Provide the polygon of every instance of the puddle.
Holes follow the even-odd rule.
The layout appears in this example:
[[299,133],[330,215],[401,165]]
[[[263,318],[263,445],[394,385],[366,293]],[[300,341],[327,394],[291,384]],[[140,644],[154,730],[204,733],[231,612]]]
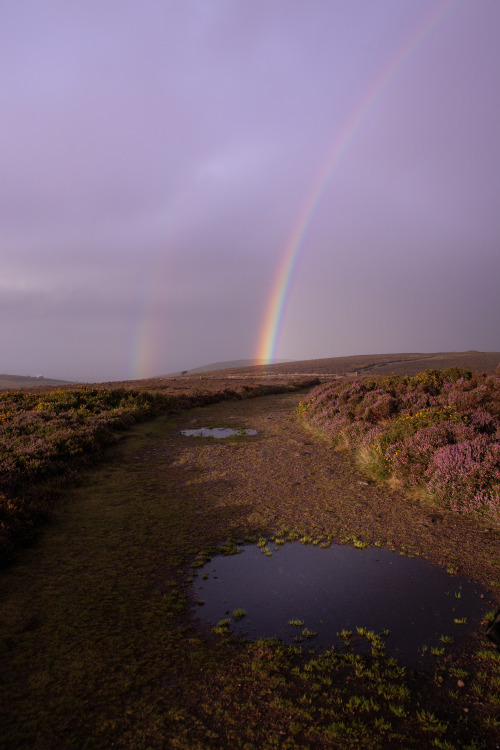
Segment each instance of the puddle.
[[[356,627],[364,627],[379,634],[387,628],[390,632],[384,639],[387,653],[407,665],[415,665],[421,656],[421,646],[443,647],[440,636],[451,636],[456,643],[468,631],[481,629],[480,622],[488,608],[487,601],[480,598],[480,587],[459,576],[449,575],[440,567],[420,558],[407,558],[383,548],[357,549],[343,545],[333,545],[326,549],[295,542],[275,548],[270,542],[271,557],[254,545],[243,546],[240,554],[216,557],[199,570],[193,586],[195,600],[205,603],[196,607],[196,615],[214,625],[224,618],[231,617],[230,628],[233,633],[254,640],[264,637],[277,637],[287,644],[301,643],[304,647],[323,650],[333,645],[339,647],[345,644],[336,634],[343,629],[351,630],[356,637]],[[317,635],[304,639],[301,634],[304,628]],[[245,615],[239,619],[231,614],[237,610],[245,610]],[[290,625],[292,619],[303,624]]]
[[253,429],[246,429],[242,428],[238,429],[215,427],[211,428],[206,428],[190,429],[181,430],[182,435],[202,437],[210,437],[218,439],[236,436],[244,436],[257,434],[257,430]]

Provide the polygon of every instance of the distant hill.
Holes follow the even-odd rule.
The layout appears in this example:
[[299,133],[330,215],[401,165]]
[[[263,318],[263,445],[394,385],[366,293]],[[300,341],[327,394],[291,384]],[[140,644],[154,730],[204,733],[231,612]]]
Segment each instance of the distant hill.
[[22,388],[28,388],[69,384],[71,381],[46,378],[42,376],[25,376],[0,374],[0,390],[6,390],[4,389],[14,390]]
[[[383,375],[403,375],[414,376],[420,372],[431,369],[444,369],[455,366],[464,368],[468,367],[474,371],[494,373],[500,363],[500,352],[464,351],[466,352],[400,353],[359,355],[296,361],[290,361],[272,364],[253,364],[245,366],[227,367],[235,362],[219,363],[187,372],[154,378],[93,384],[108,388],[122,387],[131,389],[161,392],[170,395],[176,395],[188,392],[201,392],[222,390],[226,388],[240,388],[257,383],[276,384],[315,379],[324,382],[344,377]],[[224,368],[219,370],[210,369],[217,366]]]
[[[283,382],[298,377],[315,377],[324,380],[348,376],[385,375],[395,374],[413,376],[426,369],[445,369],[452,366],[467,367],[474,371],[495,373],[500,364],[500,352],[482,352],[470,350],[463,352],[416,353],[402,353],[359,355],[296,361],[278,360],[271,364],[253,359],[214,363],[187,371],[146,379],[93,383],[88,385],[111,388],[124,387],[145,390],[168,390],[182,391],[199,381],[213,385],[216,380],[229,385],[237,381],[274,380]],[[9,375],[0,375],[0,390],[33,389],[48,390],[59,386],[75,387],[75,382],[40,377]],[[199,375],[190,379],[189,375]]]
[[470,350],[463,352],[416,353],[403,353],[360,355],[310,360],[291,361],[281,364],[263,365],[233,370],[231,376],[251,375],[258,377],[273,375],[279,376],[288,375],[313,375],[318,377],[363,375],[388,375],[392,374],[413,376],[426,369],[445,369],[449,367],[456,366],[482,372],[494,372],[500,363],[500,352],[482,352]]
[[[171,374],[172,375],[161,376],[166,377],[178,376],[188,374],[194,374],[212,371],[219,371],[234,368],[243,368],[262,365],[263,366],[267,364],[266,360],[252,359],[246,359],[244,360],[235,360],[231,361],[214,363],[200,367]],[[281,359],[282,360],[273,360],[271,364],[282,363],[289,361]]]

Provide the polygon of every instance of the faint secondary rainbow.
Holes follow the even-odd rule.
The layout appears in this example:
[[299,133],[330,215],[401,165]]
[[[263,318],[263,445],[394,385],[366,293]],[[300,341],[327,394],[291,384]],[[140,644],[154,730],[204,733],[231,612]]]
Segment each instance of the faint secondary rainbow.
[[272,286],[259,334],[255,358],[259,360],[272,361],[277,353],[282,333],[287,306],[295,278],[306,233],[323,196],[326,187],[341,159],[355,137],[369,112],[409,57],[413,54],[427,35],[431,33],[458,0],[445,0],[437,5],[405,40],[368,89],[360,98],[356,106],[346,120],[341,131],[336,134],[321,168],[312,183],[296,216],[281,258]]
[[165,317],[161,313],[163,299],[165,295],[165,285],[166,269],[169,259],[168,254],[158,256],[156,260],[151,262],[150,272],[147,279],[140,306],[141,313],[137,319],[134,332],[132,330],[130,340],[131,344],[125,365],[131,379],[140,379],[162,374],[161,369],[165,354],[162,342],[166,339],[165,324]]

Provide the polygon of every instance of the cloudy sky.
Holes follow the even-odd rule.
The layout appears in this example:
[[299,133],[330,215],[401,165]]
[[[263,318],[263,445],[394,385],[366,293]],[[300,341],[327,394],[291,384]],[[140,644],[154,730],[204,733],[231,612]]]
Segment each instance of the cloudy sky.
[[309,215],[295,252],[295,271],[282,296],[283,323],[275,355],[285,360],[400,351],[500,350],[500,2],[491,0],[0,0],[0,372],[93,381],[158,375],[218,361],[252,358],[259,350],[270,300],[294,228],[309,199]]

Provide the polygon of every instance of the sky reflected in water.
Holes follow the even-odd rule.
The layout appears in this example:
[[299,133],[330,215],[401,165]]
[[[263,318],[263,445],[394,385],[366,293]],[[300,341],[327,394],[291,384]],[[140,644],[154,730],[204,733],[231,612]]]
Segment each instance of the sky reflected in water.
[[[195,599],[205,602],[195,610],[200,618],[214,624],[223,618],[231,616],[231,632],[253,640],[263,637],[278,637],[287,643],[296,643],[304,627],[318,635],[303,642],[318,650],[343,644],[335,633],[343,629],[356,631],[357,626],[380,632],[387,629],[391,632],[385,639],[387,651],[404,663],[411,664],[418,660],[421,646],[441,646],[440,635],[452,636],[456,640],[471,630],[480,628],[480,622],[488,608],[487,599],[481,599],[481,588],[462,577],[449,574],[440,567],[422,559],[405,557],[386,549],[373,547],[362,550],[343,545],[333,545],[326,549],[296,542],[277,547],[269,545],[273,555],[267,556],[255,545],[243,546],[239,555],[215,557],[201,569],[193,585]],[[235,622],[232,612],[243,608],[247,614],[240,620]],[[303,620],[304,626],[289,625],[290,620]],[[466,618],[464,625],[454,622]]]
[[257,434],[257,430],[253,429],[246,429],[244,428],[238,429],[215,427],[210,428],[205,427],[201,428],[180,430],[182,434],[187,436],[204,437],[210,437],[218,439],[223,439],[228,437],[253,435]]

